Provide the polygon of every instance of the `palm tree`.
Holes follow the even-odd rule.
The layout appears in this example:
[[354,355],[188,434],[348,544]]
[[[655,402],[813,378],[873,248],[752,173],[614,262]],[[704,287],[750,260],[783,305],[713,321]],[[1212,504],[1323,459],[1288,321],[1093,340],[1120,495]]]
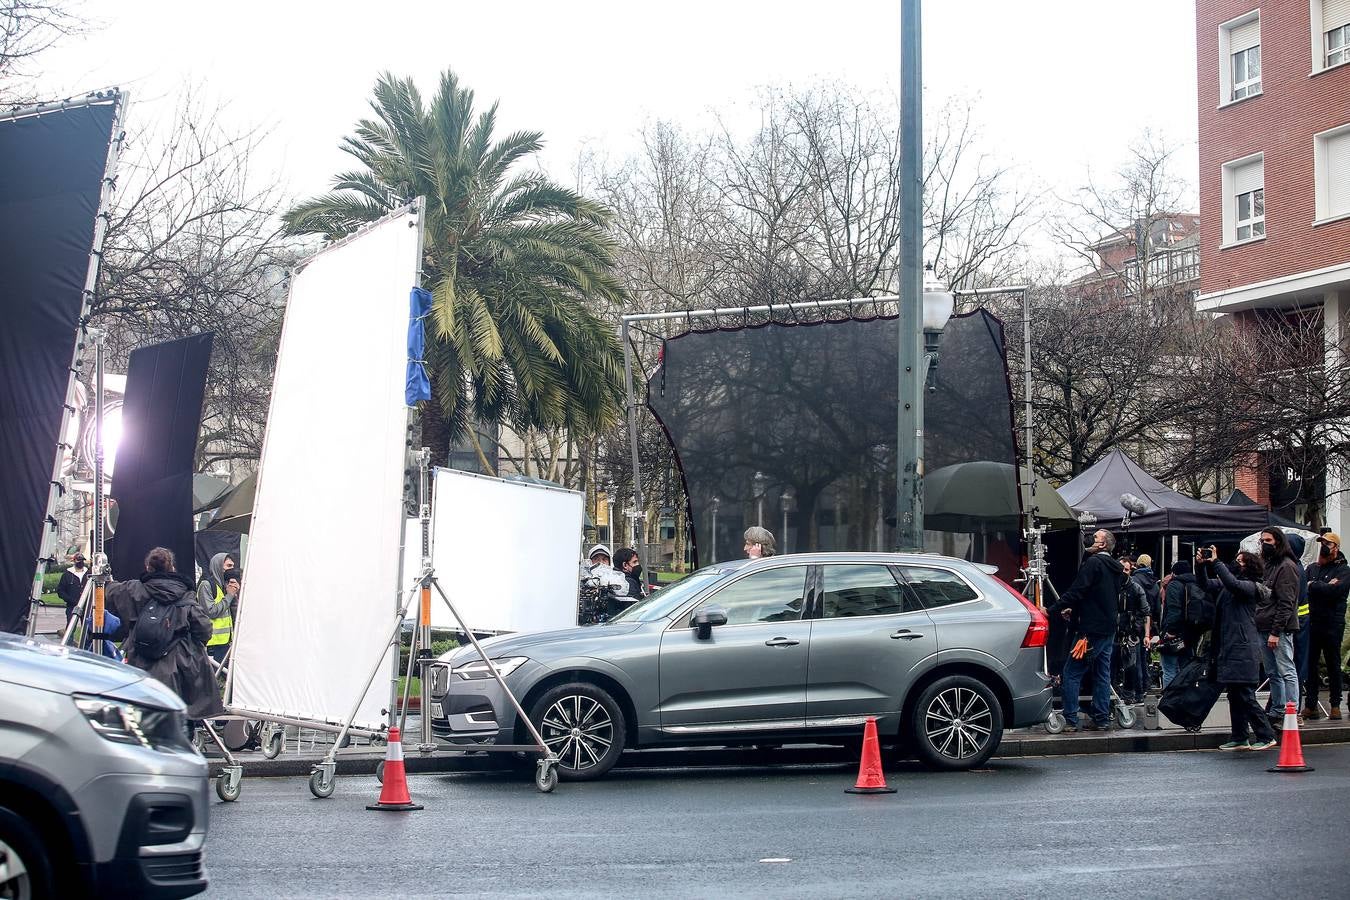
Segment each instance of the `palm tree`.
[[556,184],[541,173],[511,169],[543,146],[540,132],[522,131],[494,141],[497,104],[476,116],[473,94],[447,69],[428,108],[411,80],[384,74],[378,79],[371,105],[375,119],[363,119],[341,145],[362,167],[335,176],[332,191],[296,205],[283,218],[290,234],[321,234],[335,240],[382,216],[413,197],[426,196],[424,277],[434,297],[427,353],[434,398],[422,411],[424,434],[442,460],[451,439],[468,436],[485,470],[491,471],[470,421],[506,423],[517,429],[567,429],[574,434],[593,434],[615,421],[621,384],[620,348],[613,327],[594,311],[597,305],[622,305],[626,296],[614,271],[615,246],[607,234],[609,212],[602,206]]

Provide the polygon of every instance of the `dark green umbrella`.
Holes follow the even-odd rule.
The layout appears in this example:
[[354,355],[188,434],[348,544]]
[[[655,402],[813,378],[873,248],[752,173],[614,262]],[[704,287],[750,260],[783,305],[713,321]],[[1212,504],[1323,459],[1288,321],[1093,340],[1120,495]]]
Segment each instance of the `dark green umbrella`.
[[[991,461],[977,461],[950,465],[934,471],[924,478],[924,524],[927,529],[943,531],[972,533],[1021,530],[1023,522],[1018,501],[1019,483],[1015,468],[1010,464]],[[1023,504],[1026,508],[1035,507],[1038,521],[1054,528],[1077,528],[1077,520],[1048,483],[1040,483],[1033,499],[1027,486],[1022,484]]]

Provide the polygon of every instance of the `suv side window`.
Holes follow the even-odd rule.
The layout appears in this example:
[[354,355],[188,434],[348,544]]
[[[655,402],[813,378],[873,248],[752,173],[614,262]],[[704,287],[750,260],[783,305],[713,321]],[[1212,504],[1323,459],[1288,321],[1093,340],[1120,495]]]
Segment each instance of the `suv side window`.
[[904,589],[886,565],[828,564],[822,567],[823,586],[822,605],[822,616],[827,619],[900,614],[919,611],[923,608],[911,592]]
[[791,566],[758,572],[738,580],[715,593],[704,605],[714,604],[724,606],[727,612],[727,625],[734,625],[767,622],[798,621],[803,613],[808,566]]
[[924,606],[930,609],[978,599],[979,594],[954,572],[943,569],[915,566],[900,566],[901,571],[910,588],[918,595]]

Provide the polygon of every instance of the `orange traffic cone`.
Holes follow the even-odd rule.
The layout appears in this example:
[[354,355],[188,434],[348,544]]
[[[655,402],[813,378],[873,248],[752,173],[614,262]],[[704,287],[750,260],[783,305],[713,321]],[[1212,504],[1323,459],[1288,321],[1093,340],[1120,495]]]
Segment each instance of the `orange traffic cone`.
[[1275,767],[1268,769],[1268,772],[1285,773],[1312,772],[1312,768],[1305,765],[1298,728],[1297,704],[1289,701],[1286,705],[1282,734],[1280,740],[1280,750],[1279,761]]
[[868,717],[866,721],[859,773],[855,786],[846,790],[846,792],[860,794],[895,793],[897,789],[887,788],[882,768],[875,717]]
[[407,785],[400,730],[396,726],[391,726],[389,730],[383,782],[380,797],[376,804],[365,806],[369,810],[413,811],[425,809],[422,805],[414,804],[411,800]]

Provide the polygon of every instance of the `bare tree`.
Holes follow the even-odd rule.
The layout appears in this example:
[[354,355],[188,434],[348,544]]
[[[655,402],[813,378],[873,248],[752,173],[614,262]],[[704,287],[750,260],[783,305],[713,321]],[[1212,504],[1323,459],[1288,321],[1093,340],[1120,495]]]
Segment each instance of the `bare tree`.
[[32,67],[36,57],[66,37],[84,31],[87,22],[74,10],[78,4],[69,0],[0,0],[0,103],[16,105],[34,100],[32,90],[24,85],[34,74]]
[[216,333],[197,460],[203,471],[218,462],[252,461],[260,455],[284,300],[285,274],[296,257],[295,243],[282,238],[276,221],[282,198],[273,184],[258,184],[249,171],[250,156],[264,136],[256,132],[230,134],[216,123],[218,111],[207,107],[188,93],[161,126],[131,137],[119,177],[119,188],[107,235],[93,319],[109,329],[112,360],[120,363],[136,347],[207,331]]

